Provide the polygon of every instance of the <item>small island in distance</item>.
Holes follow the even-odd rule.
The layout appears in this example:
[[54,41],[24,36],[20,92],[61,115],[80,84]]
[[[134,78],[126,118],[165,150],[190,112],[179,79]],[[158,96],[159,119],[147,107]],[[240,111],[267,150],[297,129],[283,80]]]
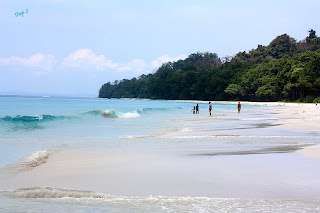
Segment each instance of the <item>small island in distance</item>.
[[308,36],[303,40],[298,42],[293,38],[286,34],[281,35],[275,38],[268,46],[258,45],[258,47],[248,52],[240,52],[232,57],[227,56],[220,59],[216,53],[196,53],[189,55],[186,59],[163,64],[154,74],[142,75],[138,78],[126,79],[119,81],[109,82],[103,85],[99,91],[99,98],[138,98],[176,100],[217,100],[270,101],[320,102],[320,37],[317,36],[315,31],[311,29]]

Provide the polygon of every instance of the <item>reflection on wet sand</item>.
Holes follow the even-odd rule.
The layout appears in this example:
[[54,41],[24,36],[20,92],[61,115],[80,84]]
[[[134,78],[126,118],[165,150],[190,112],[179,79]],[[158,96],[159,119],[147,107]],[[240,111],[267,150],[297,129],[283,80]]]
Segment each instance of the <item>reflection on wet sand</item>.
[[236,151],[226,152],[212,152],[196,154],[192,154],[192,155],[199,156],[217,156],[236,155],[247,155],[262,154],[266,154],[285,153],[294,152],[302,149],[307,146],[305,145],[303,146],[280,146],[268,148],[266,148],[255,150]]

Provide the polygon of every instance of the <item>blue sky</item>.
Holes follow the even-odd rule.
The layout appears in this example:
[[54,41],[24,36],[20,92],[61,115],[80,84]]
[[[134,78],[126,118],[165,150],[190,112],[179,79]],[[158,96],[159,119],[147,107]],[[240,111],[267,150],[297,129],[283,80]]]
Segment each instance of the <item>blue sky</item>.
[[[119,79],[137,77],[142,74],[154,72],[162,63],[182,59],[195,52],[204,51],[217,53],[220,57],[231,56],[240,51],[256,48],[258,44],[267,45],[277,36],[286,33],[298,40],[304,39],[308,34],[308,30],[313,29],[320,33],[320,0],[231,0],[227,1],[209,0],[138,0],[134,1],[124,0],[76,0],[0,0],[0,94],[9,94],[15,91],[35,94],[88,95],[95,96],[103,83]],[[24,16],[16,16],[15,12],[25,12]]]

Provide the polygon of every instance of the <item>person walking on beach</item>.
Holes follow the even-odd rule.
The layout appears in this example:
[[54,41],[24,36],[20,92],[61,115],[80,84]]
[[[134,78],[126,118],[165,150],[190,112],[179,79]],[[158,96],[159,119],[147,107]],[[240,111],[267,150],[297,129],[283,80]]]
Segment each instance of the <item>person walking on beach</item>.
[[209,111],[211,117],[212,106],[211,102],[209,102]]
[[192,110],[193,114],[195,114],[196,109],[195,105]]
[[241,109],[241,105],[239,101],[238,103],[238,113],[240,113]]
[[199,114],[199,105],[197,103],[196,108],[196,114]]

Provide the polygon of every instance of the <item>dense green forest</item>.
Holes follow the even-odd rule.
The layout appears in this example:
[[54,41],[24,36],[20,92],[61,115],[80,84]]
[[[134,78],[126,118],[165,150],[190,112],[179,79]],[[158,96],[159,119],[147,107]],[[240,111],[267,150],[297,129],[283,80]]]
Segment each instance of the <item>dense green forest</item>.
[[308,36],[303,40],[298,42],[293,38],[285,34],[278,36],[267,46],[258,45],[257,48],[247,52],[240,52],[232,57],[219,58],[217,54],[213,53],[194,53],[184,60],[180,60],[176,62],[169,62],[162,65],[154,74],[142,75],[140,77],[129,80],[125,79],[102,85],[99,94],[99,98],[145,98],[154,99],[217,100],[236,100],[259,101],[287,101],[310,102],[320,102],[320,39],[314,30],[310,30]]

